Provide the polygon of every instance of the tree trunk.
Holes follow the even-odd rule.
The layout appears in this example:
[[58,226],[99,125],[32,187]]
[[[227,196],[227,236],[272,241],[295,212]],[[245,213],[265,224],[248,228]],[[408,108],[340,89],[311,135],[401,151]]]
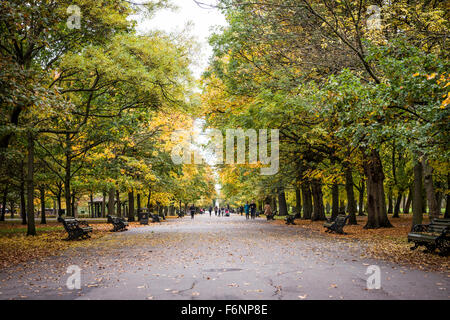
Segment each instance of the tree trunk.
[[423,184],[423,180],[422,182],[422,211],[423,213],[427,213],[427,201],[426,192]]
[[313,214],[311,220],[314,221],[322,220],[326,220],[325,212],[323,202],[323,196],[321,182],[318,180],[313,180],[311,184],[312,190],[313,199],[314,203],[313,208]]
[[161,206],[161,205],[158,201],[157,204],[157,210],[158,216],[162,216],[163,212],[163,206]]
[[2,204],[2,208],[0,217],[0,221],[5,221],[6,208],[7,202],[8,188],[9,187],[5,185],[5,188],[3,193]]
[[141,219],[141,196],[139,192],[137,195],[137,205],[138,221],[142,220]]
[[61,202],[62,194],[62,188],[60,184],[58,188],[58,194],[57,192],[56,198],[58,210],[58,217],[63,214],[61,212],[62,208],[62,200]]
[[72,192],[71,199],[71,204],[72,216],[75,218],[77,218],[77,213],[78,215],[76,201],[76,196],[75,192]]
[[132,189],[132,191],[128,193],[128,203],[129,201],[128,208],[128,220],[129,222],[133,222],[134,220],[134,192]]
[[341,199],[340,198],[339,213],[340,214],[346,214],[346,208],[345,201]]
[[109,189],[108,198],[108,215],[114,216],[115,214],[115,200],[114,202],[115,196],[115,189],[116,188],[112,187]]
[[335,182],[337,181],[333,182],[331,193],[332,193],[332,203],[331,220],[333,220],[338,216],[339,212],[339,186],[337,182]]
[[[436,192],[436,196],[437,206],[439,214],[441,213],[442,206],[443,194],[443,193],[439,191],[440,192]],[[441,187],[439,186],[438,186],[439,188]]]
[[418,160],[413,168],[414,174],[414,191],[412,203],[413,211],[413,218],[412,222],[413,226],[417,224],[422,224],[423,216],[423,208],[422,185],[422,165]]
[[102,210],[101,214],[103,218],[106,217],[106,193],[103,189],[102,195],[103,197],[101,207],[101,212]]
[[41,211],[41,224],[46,224],[46,220],[45,203],[45,188],[42,184],[42,186],[40,186],[40,193]]
[[411,204],[413,191],[412,187],[409,188],[409,189],[407,198],[403,209],[403,213],[405,214],[409,214],[409,212]]
[[[450,218],[450,193],[447,193],[446,198],[446,207],[445,211],[444,218]],[[450,173],[448,173],[447,176],[447,189],[450,189]]]
[[350,225],[357,225],[356,212],[356,204],[353,185],[354,185],[352,171],[350,166],[345,167],[345,185],[347,198],[348,206],[347,211],[349,216],[348,223]]
[[400,206],[402,198],[402,193],[403,192],[399,191],[398,197],[397,197],[395,205],[393,217],[395,218],[399,218],[400,208]]
[[429,213],[429,217],[433,219],[438,218],[440,214],[440,210],[438,210],[438,208],[435,190],[434,191],[433,177],[432,172],[433,174],[433,169],[429,164],[428,160],[424,158],[422,161],[422,164],[424,176],[424,184],[428,203]]
[[11,219],[14,219],[14,215],[15,203],[11,201],[10,204]]
[[301,186],[303,202],[303,219],[311,219],[312,215],[312,203],[311,194],[310,183],[308,182],[303,182]]
[[358,216],[365,216],[364,211],[364,200],[365,186],[365,182],[363,178],[362,177],[361,186],[361,187],[359,191],[359,197],[358,212]]
[[393,212],[393,202],[392,187],[389,187],[388,190],[388,208],[387,212],[388,214],[392,214]]
[[32,133],[28,133],[28,144],[27,146],[28,152],[27,169],[27,235],[36,235],[35,221],[34,212],[34,138]]
[[92,218],[97,217],[97,214],[94,202],[93,192],[91,190],[90,195],[90,210],[91,216]]
[[121,207],[120,194],[119,190],[117,188],[116,192],[117,212],[117,216],[122,217]]
[[450,194],[447,194],[446,199],[446,207],[444,217],[445,218],[447,219],[450,218]]
[[295,188],[296,200],[296,214],[298,214],[300,218],[301,216],[302,207],[301,196],[301,191],[299,187],[297,187]]
[[22,160],[20,171],[21,169],[20,186],[20,209],[22,221],[22,225],[26,225],[27,223],[26,207],[25,192],[25,183],[24,170],[23,170],[25,165],[23,161]]
[[149,192],[147,200],[147,209],[148,209],[150,213],[151,209],[150,211],[151,206],[150,204],[151,200],[151,196],[152,192],[151,188],[149,186]]
[[66,215],[69,216],[73,216],[72,214],[71,199],[71,190],[70,186],[71,180],[71,164],[70,147],[71,149],[70,137],[68,133],[66,136],[66,150],[65,155],[66,159],[65,176],[64,183],[65,195],[66,211]]
[[279,192],[278,193],[279,212],[279,215],[283,216],[287,215],[287,206],[286,201],[285,192],[283,188],[280,188]]
[[367,183],[367,211],[368,217],[367,222],[364,228],[369,229],[387,227],[392,227],[387,215],[384,188],[383,183],[384,179],[384,175],[381,160],[379,154],[376,150],[372,150],[370,156],[364,157],[364,171]]

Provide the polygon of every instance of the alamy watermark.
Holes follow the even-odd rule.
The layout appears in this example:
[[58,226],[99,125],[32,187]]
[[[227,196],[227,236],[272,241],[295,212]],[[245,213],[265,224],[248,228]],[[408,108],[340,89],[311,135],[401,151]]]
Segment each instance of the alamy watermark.
[[376,5],[372,5],[367,8],[367,13],[369,16],[366,23],[369,30],[373,30],[375,29],[380,30],[382,26],[381,19],[381,8]]
[[79,266],[75,265],[71,265],[67,268],[66,273],[71,274],[68,278],[66,282],[66,285],[69,290],[72,290],[77,289],[77,290],[81,289],[81,269]]
[[70,29],[81,29],[81,10],[79,6],[75,5],[71,5],[67,7],[66,13],[70,15],[67,20],[66,22],[66,26]]
[[[279,170],[279,129],[262,129],[258,130],[252,129],[226,129],[225,146],[225,160],[224,157],[224,138],[221,130],[215,129],[208,129],[207,135],[209,136],[210,143],[206,151],[207,154],[211,155],[212,165],[223,164],[261,164],[261,175],[275,175]],[[175,164],[203,164],[205,160],[200,151],[193,148],[193,135],[190,131],[178,130],[172,133],[171,141],[175,146],[172,150],[171,156],[172,160]],[[270,131],[270,156],[268,150],[268,131]],[[246,156],[248,153],[248,162],[246,162]],[[248,150],[246,147],[248,140]]]
[[366,21],[366,25],[369,31],[370,30],[381,30],[382,28],[382,10],[384,10],[384,12],[389,12],[389,7],[392,5],[391,0],[384,0],[381,2],[381,6],[377,5],[371,5],[367,7],[366,14],[369,15]]
[[369,265],[367,269],[365,274],[369,276],[366,281],[367,288],[368,290],[375,289],[381,289],[381,271],[379,266],[375,265]]

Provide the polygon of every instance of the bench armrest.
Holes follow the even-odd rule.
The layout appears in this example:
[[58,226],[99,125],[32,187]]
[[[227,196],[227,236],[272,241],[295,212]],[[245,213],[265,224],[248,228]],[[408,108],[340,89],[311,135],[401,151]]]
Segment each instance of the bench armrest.
[[412,227],[411,232],[427,232],[429,227],[429,224],[417,224]]

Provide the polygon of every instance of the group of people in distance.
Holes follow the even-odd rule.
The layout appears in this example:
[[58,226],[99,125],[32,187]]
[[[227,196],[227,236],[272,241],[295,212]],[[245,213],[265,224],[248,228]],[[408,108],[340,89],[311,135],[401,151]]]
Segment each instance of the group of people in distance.
[[[254,200],[253,199],[249,205],[248,200],[245,205],[240,207],[239,210],[241,215],[245,212],[246,219],[255,219],[256,217],[256,205]],[[264,207],[264,215],[269,216],[273,214],[270,204],[267,200]]]
[[[248,200],[245,205],[239,207],[239,212],[241,215],[245,212],[246,219],[256,219],[256,211],[257,207],[253,199],[249,205]],[[228,207],[222,207],[220,208],[216,206],[214,208],[210,206],[208,211],[210,216],[212,216],[212,212],[214,211],[215,216],[229,216],[230,210]],[[272,214],[272,210],[269,202],[266,202],[264,208],[264,214],[267,216]],[[192,204],[189,208],[192,220],[194,218],[197,208]]]
[[[220,208],[216,206],[216,207],[213,208],[211,205],[208,209],[210,217],[211,215],[212,217],[212,212],[214,212],[215,216],[229,216],[230,210],[227,206],[227,208],[223,207]],[[191,219],[194,219],[195,214],[197,210],[197,209],[193,203],[189,208],[190,216],[191,214]],[[206,207],[205,209],[200,209],[201,214],[202,213],[206,211]]]
[[215,216],[222,216],[222,218],[225,214],[225,216],[229,216],[230,210],[227,206],[227,208],[224,207],[220,208],[216,206],[214,209],[211,207],[209,208],[210,216],[212,215],[212,211],[214,211],[215,215]]
[[254,200],[253,199],[249,205],[248,200],[245,205],[240,207],[240,208],[241,216],[244,211],[245,213],[246,219],[255,219],[256,217],[256,205]]

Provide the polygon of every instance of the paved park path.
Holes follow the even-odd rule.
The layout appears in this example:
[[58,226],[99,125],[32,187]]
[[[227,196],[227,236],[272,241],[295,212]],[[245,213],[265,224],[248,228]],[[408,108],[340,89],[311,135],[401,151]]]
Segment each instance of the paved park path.
[[[450,274],[427,272],[363,257],[364,247],[361,243],[351,240],[339,240],[301,228],[271,224],[262,219],[248,220],[241,216],[221,217],[202,215],[195,218],[171,219],[166,222],[133,229],[120,233],[112,233],[103,238],[91,241],[88,246],[69,250],[60,255],[29,263],[0,271],[0,299],[228,299],[431,299],[450,299]],[[381,270],[381,290],[366,290],[366,271],[369,265],[378,265]],[[65,284],[69,275],[65,272],[70,264],[81,267],[81,290],[69,290]]]

